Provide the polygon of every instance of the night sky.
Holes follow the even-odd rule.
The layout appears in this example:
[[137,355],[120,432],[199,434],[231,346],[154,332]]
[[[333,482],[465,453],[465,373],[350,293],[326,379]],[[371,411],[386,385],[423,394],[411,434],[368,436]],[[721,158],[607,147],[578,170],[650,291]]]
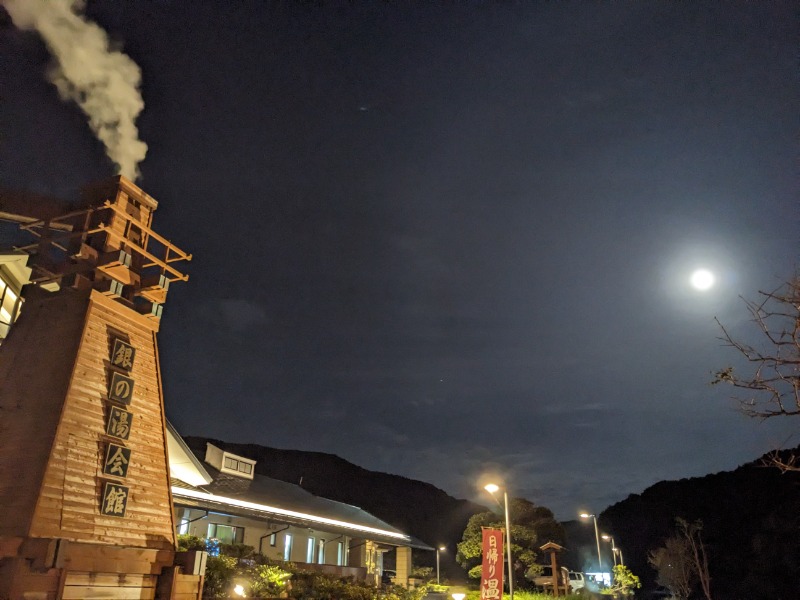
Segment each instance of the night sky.
[[[775,288],[794,273],[798,252],[797,154],[798,103],[796,3],[790,2],[355,3],[89,0],[86,12],[141,69],[144,109],[137,122],[148,151],[137,183],[160,202],[155,230],[194,255],[189,282],[172,285],[159,337],[168,417],[182,434],[333,453],[364,467],[428,481],[453,495],[488,503],[476,483],[488,471],[505,476],[510,492],[551,508],[562,519],[574,518],[579,508],[597,511],[660,480],[702,475],[735,467],[778,445],[797,445],[796,424],[786,419],[760,423],[738,414],[729,389],[709,386],[713,370],[738,362],[735,352],[721,344],[715,316],[745,341],[757,340],[740,297]],[[18,30],[4,14],[0,32],[0,185],[73,199],[80,186],[116,172],[76,104],[63,102],[45,75],[52,57],[36,32]],[[701,265],[715,272],[718,284],[704,293],[689,286],[689,274]]]

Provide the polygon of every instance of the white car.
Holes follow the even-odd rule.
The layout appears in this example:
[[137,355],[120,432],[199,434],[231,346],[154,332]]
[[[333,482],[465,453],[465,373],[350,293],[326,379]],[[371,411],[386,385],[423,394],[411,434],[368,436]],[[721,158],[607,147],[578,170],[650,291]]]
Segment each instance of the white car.
[[[585,577],[584,573],[580,572],[569,571],[566,567],[561,567],[561,575],[559,578],[559,586],[568,580],[570,588],[570,592],[574,592],[585,587]],[[552,588],[552,567],[544,565],[540,576],[536,577],[533,581],[535,586],[545,589]]]
[[580,572],[569,571],[568,576],[570,589],[572,593],[576,592],[581,589],[585,588],[586,585],[584,573]]

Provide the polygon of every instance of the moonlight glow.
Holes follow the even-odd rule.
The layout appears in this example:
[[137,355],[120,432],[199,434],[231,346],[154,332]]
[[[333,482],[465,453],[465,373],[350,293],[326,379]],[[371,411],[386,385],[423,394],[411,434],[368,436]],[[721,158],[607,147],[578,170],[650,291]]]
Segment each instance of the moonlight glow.
[[715,278],[712,272],[705,269],[698,269],[692,273],[690,280],[691,283],[694,288],[704,291],[709,289],[715,284]]

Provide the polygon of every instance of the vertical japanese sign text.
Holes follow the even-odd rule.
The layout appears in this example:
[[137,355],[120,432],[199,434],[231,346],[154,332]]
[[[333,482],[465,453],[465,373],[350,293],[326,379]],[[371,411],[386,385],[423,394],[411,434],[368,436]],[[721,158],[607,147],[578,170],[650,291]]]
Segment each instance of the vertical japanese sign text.
[[482,563],[480,593],[481,600],[498,600],[502,599],[504,558],[503,549],[503,530],[498,529],[482,528]]

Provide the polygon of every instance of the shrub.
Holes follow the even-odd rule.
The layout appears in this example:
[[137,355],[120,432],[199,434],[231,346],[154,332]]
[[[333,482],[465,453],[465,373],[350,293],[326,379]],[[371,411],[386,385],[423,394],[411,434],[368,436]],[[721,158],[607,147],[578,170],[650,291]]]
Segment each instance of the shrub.
[[177,535],[178,546],[177,547],[178,551],[183,551],[206,550],[206,541],[202,538],[196,536],[185,534]]
[[362,581],[357,581],[350,578],[342,578],[316,572],[298,571],[294,575],[289,593],[290,598],[317,600],[372,600],[375,594],[375,588]]
[[267,598],[277,596],[284,591],[292,575],[291,573],[274,564],[260,564],[250,568],[246,573],[251,579],[251,596],[258,598]]
[[219,543],[219,552],[220,554],[241,559],[246,559],[251,558],[256,554],[254,547],[240,543],[234,543],[230,544],[226,543]]
[[203,598],[227,598],[233,585],[233,580],[237,572],[237,558],[222,555],[220,556],[210,556],[207,558],[203,594]]
[[433,568],[431,567],[416,566],[412,568],[411,577],[421,579],[430,579],[433,575]]
[[[515,600],[553,600],[553,596],[548,594],[525,591],[519,591],[515,588],[514,594]],[[564,600],[586,600],[586,596],[575,594],[571,594],[566,596],[560,596],[558,597]],[[467,593],[465,600],[480,600],[480,592],[476,590]]]
[[[243,585],[249,598],[271,598],[285,593],[289,598],[307,600],[422,600],[431,585],[412,590],[392,585],[376,587],[364,581],[340,577],[318,572],[301,570],[293,563],[274,563],[262,555],[253,552],[253,548],[242,544],[219,544],[219,556],[209,555],[207,560],[203,599],[229,598],[235,585]],[[207,541],[191,536],[182,536],[181,545],[187,549],[206,549]]]

